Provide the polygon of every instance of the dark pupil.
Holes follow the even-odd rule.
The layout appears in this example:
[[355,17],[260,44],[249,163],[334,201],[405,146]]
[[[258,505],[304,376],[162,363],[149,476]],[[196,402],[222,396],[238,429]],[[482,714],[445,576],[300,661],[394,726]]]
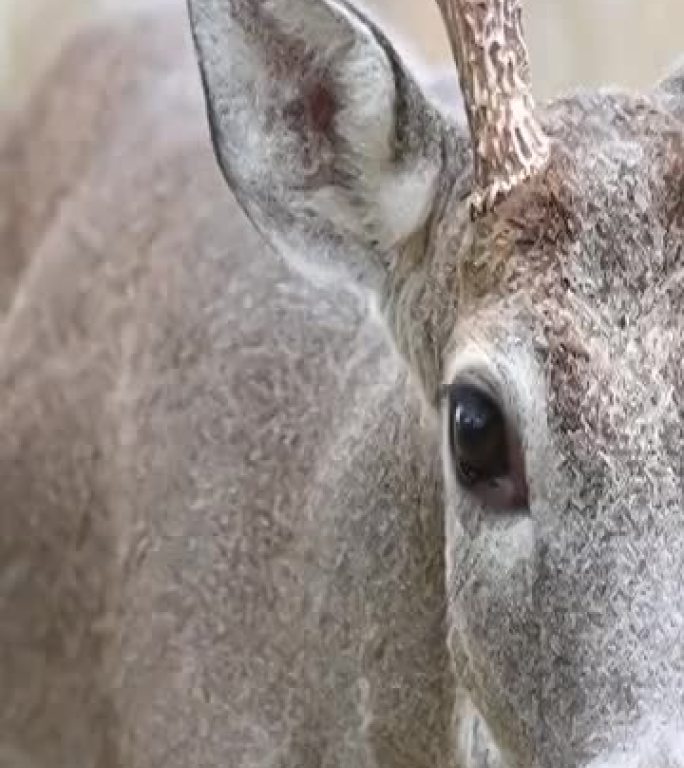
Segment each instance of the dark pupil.
[[451,432],[452,450],[459,470],[465,479],[473,482],[489,479],[503,475],[507,470],[507,452],[505,423],[500,410],[489,396],[473,386],[467,385],[458,385],[453,388],[451,395]]

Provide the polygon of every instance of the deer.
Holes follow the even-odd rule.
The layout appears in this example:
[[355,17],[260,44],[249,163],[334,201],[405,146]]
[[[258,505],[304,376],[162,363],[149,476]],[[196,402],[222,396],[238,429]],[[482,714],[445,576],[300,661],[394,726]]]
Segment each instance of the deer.
[[684,367],[684,66],[641,95],[614,88],[577,92],[540,105],[533,98],[519,0],[439,0],[463,96],[463,120],[433,99],[375,22],[344,0],[191,0],[108,17],[73,35],[30,98],[0,128],[0,764],[4,768],[665,768],[684,766],[684,519],[682,458]]

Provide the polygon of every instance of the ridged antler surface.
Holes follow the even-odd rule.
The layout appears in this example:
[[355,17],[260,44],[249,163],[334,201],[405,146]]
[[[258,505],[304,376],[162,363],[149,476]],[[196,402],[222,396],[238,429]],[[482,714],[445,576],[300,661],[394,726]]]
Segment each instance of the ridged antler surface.
[[534,101],[530,91],[528,56],[522,33],[522,12],[520,0],[438,0],[445,22],[458,69],[471,132],[474,155],[475,188],[473,192],[473,206],[478,212],[488,209],[513,188],[543,166],[548,156],[548,141],[534,114]]

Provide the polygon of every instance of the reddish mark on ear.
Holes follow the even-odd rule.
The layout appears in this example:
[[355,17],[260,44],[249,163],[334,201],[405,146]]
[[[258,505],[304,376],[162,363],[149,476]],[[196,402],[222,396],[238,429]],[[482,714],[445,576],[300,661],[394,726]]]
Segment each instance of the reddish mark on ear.
[[299,97],[284,107],[283,116],[294,131],[310,140],[332,139],[332,134],[334,119],[337,109],[337,103],[332,90],[323,80],[319,79],[314,81],[302,84]]
[[323,83],[318,80],[309,90],[306,97],[307,110],[309,114],[313,129],[317,132],[327,134],[331,129],[336,110],[336,103],[334,95],[328,87]]

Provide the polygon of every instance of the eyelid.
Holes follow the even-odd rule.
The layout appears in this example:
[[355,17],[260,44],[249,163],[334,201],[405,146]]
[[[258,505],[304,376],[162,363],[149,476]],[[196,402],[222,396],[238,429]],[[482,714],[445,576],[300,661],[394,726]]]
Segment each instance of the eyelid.
[[455,386],[460,385],[469,385],[482,391],[487,395],[505,412],[504,402],[501,397],[500,389],[495,383],[490,376],[485,375],[481,370],[467,369],[463,369],[458,372],[449,383],[444,383],[440,386],[438,391],[439,401],[443,402],[448,399]]

